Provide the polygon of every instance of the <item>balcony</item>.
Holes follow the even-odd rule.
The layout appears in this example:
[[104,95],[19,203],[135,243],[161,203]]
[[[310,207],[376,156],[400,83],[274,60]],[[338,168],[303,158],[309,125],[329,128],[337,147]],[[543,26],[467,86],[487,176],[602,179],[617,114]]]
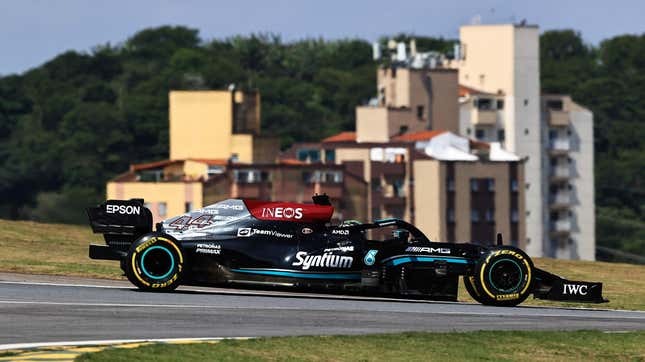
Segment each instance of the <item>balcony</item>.
[[571,192],[568,190],[560,190],[550,195],[549,200],[550,208],[553,210],[565,209],[570,207],[571,203]]
[[570,140],[567,138],[554,138],[549,141],[549,150],[552,155],[560,155],[568,153],[570,150]]
[[495,110],[475,108],[471,110],[471,124],[476,125],[495,126],[497,119],[497,111]]
[[557,110],[549,109],[548,112],[548,121],[550,126],[559,127],[565,127],[569,125],[569,112],[561,110]]
[[559,219],[551,222],[550,225],[550,231],[551,235],[556,236],[561,236],[568,235],[571,231],[571,220],[568,218],[562,218],[564,219]]
[[551,168],[550,177],[552,182],[560,182],[567,181],[571,176],[571,169],[569,165],[558,165]]
[[371,167],[372,171],[372,175],[377,176],[379,175],[398,176],[398,175],[405,176],[405,163],[401,162],[392,163],[390,162],[372,162]]

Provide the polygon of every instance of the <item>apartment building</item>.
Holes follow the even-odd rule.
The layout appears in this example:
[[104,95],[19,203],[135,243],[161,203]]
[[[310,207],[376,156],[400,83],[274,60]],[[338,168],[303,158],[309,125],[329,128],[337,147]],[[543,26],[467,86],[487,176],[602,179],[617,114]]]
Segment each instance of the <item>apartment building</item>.
[[459,99],[459,133],[485,142],[499,142],[507,149],[526,159],[526,206],[527,250],[532,256],[593,260],[595,256],[595,218],[593,156],[593,115],[589,110],[577,104],[567,95],[540,95],[539,70],[539,31],[537,26],[507,24],[462,26],[460,30],[460,55],[450,66],[459,70],[460,95]]
[[499,145],[473,141],[444,130],[410,132],[390,137],[388,142],[359,142],[358,140],[375,136],[374,130],[366,127],[368,135],[362,135],[358,132],[344,132],[325,139],[318,143],[299,143],[283,154],[284,159],[296,159],[300,162],[311,162],[344,165],[346,174],[361,178],[366,184],[366,205],[367,219],[400,218],[413,223],[434,240],[458,242],[473,242],[486,244],[493,242],[497,232],[503,233],[510,244],[525,247],[525,232],[524,219],[520,217],[524,212],[524,185],[523,162],[519,157],[502,149]]

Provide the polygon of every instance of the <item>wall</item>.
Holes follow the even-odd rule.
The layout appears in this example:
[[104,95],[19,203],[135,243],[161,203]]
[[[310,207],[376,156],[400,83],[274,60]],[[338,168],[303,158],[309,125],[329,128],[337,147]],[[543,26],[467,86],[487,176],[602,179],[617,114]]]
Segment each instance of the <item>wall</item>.
[[250,134],[234,134],[231,138],[231,145],[230,154],[237,154],[239,162],[246,163],[254,163],[253,157],[254,137]]
[[[456,239],[460,241],[467,241],[471,239],[471,192],[470,179],[475,178],[489,178],[494,179],[495,187],[494,203],[496,232],[500,232],[505,238],[506,244],[510,244],[511,224],[510,176],[509,171],[510,164],[506,162],[455,162],[455,207]],[[524,220],[521,216],[523,212],[523,204],[520,200],[524,198],[524,187],[522,168],[522,164],[518,164],[518,201],[520,201],[518,208],[519,246],[525,249],[525,227],[523,226]],[[481,221],[484,215],[479,215]]]
[[446,212],[445,167],[440,161],[434,160],[414,160],[413,164],[415,179],[414,195],[410,195],[414,198],[415,210],[415,225],[429,237],[432,241],[441,241],[446,240]]
[[363,106],[359,107],[356,107],[356,122],[357,142],[389,142],[389,136],[387,110],[385,107],[376,107]]
[[572,220],[574,227],[571,236],[574,242],[571,252],[562,256],[574,259],[595,260],[595,249],[596,245],[595,234],[595,213],[594,160],[593,127],[593,116],[591,112],[577,105],[570,113],[570,127],[572,131],[570,156],[572,160],[573,177],[571,181],[573,191],[575,196],[572,209],[575,220]]
[[[458,98],[458,72],[447,69],[432,70],[427,73],[431,80],[432,88],[432,102],[431,107],[432,113],[429,125],[431,129],[440,130],[447,130],[457,133],[459,132],[458,121],[459,113]],[[427,94],[427,90],[424,94]]]
[[459,70],[459,83],[476,89],[495,94],[500,90],[506,94],[514,94],[513,68],[514,69],[513,57],[514,45],[513,39],[515,26],[511,24],[501,25],[476,25],[460,27],[460,41],[464,49],[465,59],[458,62]]
[[232,126],[232,93],[227,91],[171,91],[169,95],[170,137],[170,159],[204,158],[209,159],[226,159],[230,158]]

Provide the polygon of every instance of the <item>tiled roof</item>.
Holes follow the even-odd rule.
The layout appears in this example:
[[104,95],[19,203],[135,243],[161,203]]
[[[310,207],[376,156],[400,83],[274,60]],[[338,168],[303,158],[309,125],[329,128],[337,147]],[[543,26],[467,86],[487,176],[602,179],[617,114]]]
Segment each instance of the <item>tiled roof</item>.
[[448,131],[442,130],[432,130],[428,131],[423,131],[403,134],[401,135],[392,137],[392,141],[396,141],[411,142],[427,140],[444,133]]
[[323,143],[334,142],[352,142],[356,141],[356,132],[349,132],[345,131],[347,132],[342,132],[333,136],[328,137],[322,140]]
[[223,166],[227,164],[228,160],[218,159],[197,159],[192,158],[184,160],[165,160],[147,163],[135,164],[131,165],[130,170],[133,171],[137,171],[164,167],[172,164],[185,162],[187,160],[206,164],[210,166],[221,165]]
[[459,96],[462,97],[463,97],[469,94],[492,94],[490,93],[479,90],[466,86],[460,84],[459,87]]
[[132,164],[130,168],[131,171],[138,171],[142,170],[158,168],[167,166],[168,165],[178,162],[184,162],[180,160],[161,160],[163,161],[158,161],[147,163],[136,164]]
[[291,159],[290,158],[286,159],[281,159],[279,162],[280,164],[285,165],[304,165],[308,164],[306,162],[295,159]]

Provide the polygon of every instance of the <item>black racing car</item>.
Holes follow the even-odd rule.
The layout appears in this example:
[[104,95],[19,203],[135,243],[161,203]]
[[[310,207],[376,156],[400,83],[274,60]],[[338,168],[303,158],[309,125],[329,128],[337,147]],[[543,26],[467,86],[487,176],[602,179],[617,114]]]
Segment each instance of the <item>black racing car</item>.
[[[602,296],[602,283],[570,281],[535,267],[529,256],[520,249],[502,244],[501,235],[493,245],[432,242],[417,227],[398,219],[377,220],[371,223],[348,222],[338,225],[330,225],[333,208],[325,195],[316,195],[310,204],[230,199],[159,222],[153,232],[151,212],[145,207],[142,199],[109,200],[87,211],[94,232],[103,234],[107,245],[90,245],[89,254],[91,259],[119,260],[127,278],[140,289],[148,291],[166,291],[175,289],[179,284],[198,285],[257,285],[307,288],[313,290],[332,289],[393,296],[456,301],[459,277],[463,276],[465,287],[476,301],[486,305],[515,306],[532,294],[537,298],[554,300],[598,303],[606,301]],[[386,238],[376,238],[386,230],[391,230]]]

